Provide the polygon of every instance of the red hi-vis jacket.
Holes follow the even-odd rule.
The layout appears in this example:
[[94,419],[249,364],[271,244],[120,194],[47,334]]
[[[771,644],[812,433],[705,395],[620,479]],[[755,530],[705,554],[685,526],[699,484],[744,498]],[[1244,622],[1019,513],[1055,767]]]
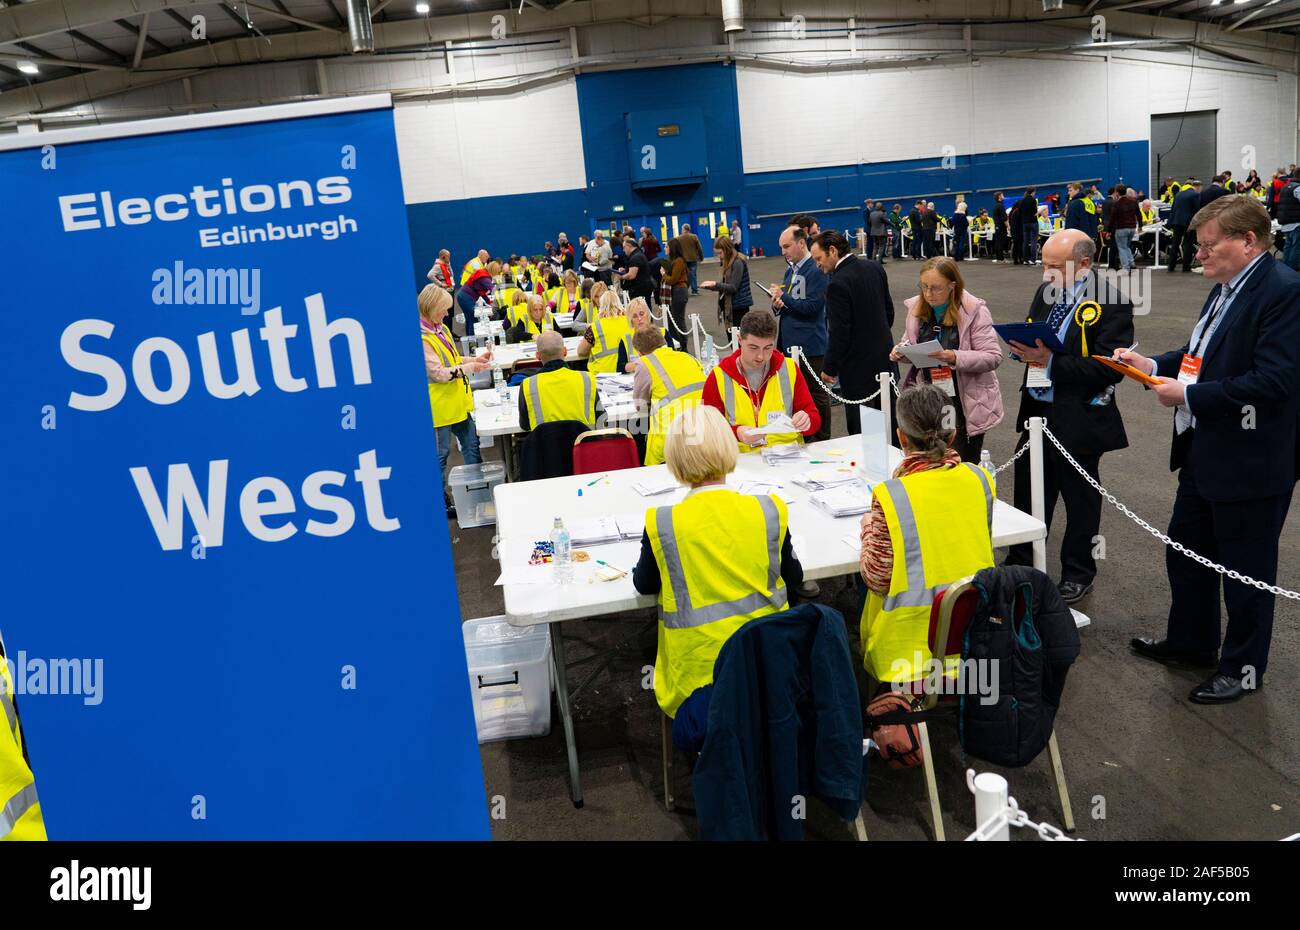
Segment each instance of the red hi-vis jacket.
[[[739,368],[740,350],[736,349],[733,353],[720,361],[719,366],[727,376],[737,383],[737,389],[747,393],[755,410],[760,409],[763,398],[768,390],[781,390],[776,383],[775,375],[786,358],[780,351],[773,350],[769,363],[766,379],[757,393],[750,390],[748,383]],[[817,433],[821,426],[820,415],[805,379],[803,370],[799,367],[794,385],[793,412],[803,411],[809,415],[810,425],[802,434],[806,439]],[[726,417],[725,406],[715,377],[706,377],[702,397],[702,403],[715,407]],[[733,435],[738,427],[732,425]],[[753,426],[758,424],[740,424]]]

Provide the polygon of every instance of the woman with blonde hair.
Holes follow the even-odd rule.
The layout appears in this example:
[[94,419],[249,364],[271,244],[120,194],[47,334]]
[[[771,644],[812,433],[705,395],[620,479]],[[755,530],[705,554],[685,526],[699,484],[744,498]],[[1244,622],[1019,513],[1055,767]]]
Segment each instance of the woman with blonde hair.
[[685,746],[704,732],[707,715],[708,685],[712,684],[714,663],[726,640],[749,621],[782,611],[788,607],[788,593],[802,585],[803,571],[789,540],[787,507],[778,495],[744,495],[725,485],[727,475],[735,469],[739,452],[730,428],[716,408],[700,405],[683,410],[667,428],[664,459],[673,478],[691,488],[682,502],[647,510],[640,557],[632,576],[638,593],[658,596],[660,620],[654,678],[655,695],[664,713],[674,719],[674,741]]
[[417,299],[428,383],[428,391],[449,518],[456,515],[445,489],[447,462],[454,438],[459,440],[465,464],[481,463],[479,441],[472,415],[474,403],[466,375],[480,372],[490,367],[492,359],[490,350],[480,358],[464,359],[456,347],[454,336],[444,322],[452,307],[451,294],[432,283],[421,291]]
[[599,298],[597,317],[585,331],[578,344],[577,353],[579,357],[588,359],[587,371],[594,373],[614,373],[620,370],[618,364],[619,352],[623,338],[629,329],[628,321],[614,291],[607,289]]
[[609,290],[608,285],[601,281],[592,281],[588,279],[586,283],[590,284],[590,292],[574,318],[574,325],[588,323],[594,319],[601,305],[601,299]]
[[507,341],[513,343],[533,341],[540,333],[555,331],[557,327],[554,315],[549,311],[545,298],[538,294],[528,294],[526,300],[526,310],[514,327],[507,332]]
[[904,340],[890,354],[891,361],[905,360],[898,347],[938,340],[941,349],[929,355],[936,363],[934,367],[912,367],[904,379],[903,388],[919,383],[931,383],[958,402],[954,404],[956,436],[952,444],[963,461],[978,462],[985,434],[1001,422],[1004,416],[1002,399],[995,371],[1003,357],[986,302],[967,291],[956,261],[940,255],[925,261],[920,268],[918,294],[905,300],[907,312]]
[[719,295],[719,320],[729,326],[738,326],[741,319],[753,305],[747,261],[736,249],[730,238],[724,235],[715,239],[714,248],[721,264],[722,280],[701,282],[700,287],[717,291]]
[[[633,337],[638,330],[654,328],[653,322],[648,305],[644,298],[637,297],[631,300],[623,311],[629,327],[620,339],[616,369],[621,372],[631,372],[635,369],[639,356],[632,343]],[[660,326],[658,330],[667,340],[666,331]]]

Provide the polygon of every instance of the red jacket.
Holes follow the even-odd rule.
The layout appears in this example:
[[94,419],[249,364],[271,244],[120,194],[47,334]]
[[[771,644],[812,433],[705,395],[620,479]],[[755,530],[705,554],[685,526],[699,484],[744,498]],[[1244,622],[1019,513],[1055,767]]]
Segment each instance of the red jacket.
[[[748,383],[739,369],[740,350],[738,349],[720,361],[719,366],[727,376],[737,383],[738,389],[748,394],[755,409],[759,408],[767,390],[780,391],[779,384],[775,384],[775,374],[786,359],[780,351],[773,350],[766,379],[757,394],[750,390]],[[808,414],[811,424],[802,434],[805,438],[812,437],[821,427],[820,415],[804,378],[802,370],[796,368],[792,414],[802,411]],[[714,407],[726,417],[725,407],[715,378],[711,374],[706,378],[701,402]],[[733,424],[733,435],[737,429]]]

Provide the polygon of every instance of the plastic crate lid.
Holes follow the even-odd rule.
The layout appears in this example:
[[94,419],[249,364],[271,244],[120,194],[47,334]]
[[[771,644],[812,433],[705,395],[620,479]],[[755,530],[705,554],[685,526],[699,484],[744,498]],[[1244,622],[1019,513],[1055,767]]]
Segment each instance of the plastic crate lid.
[[461,465],[455,466],[450,470],[448,482],[452,485],[463,485],[504,480],[505,472],[504,465],[499,462],[486,462],[488,463]]
[[503,616],[472,619],[462,624],[463,638],[467,653],[489,652],[495,654],[509,652],[515,661],[525,661],[541,657],[549,646],[549,629],[543,624],[521,627],[512,626]]

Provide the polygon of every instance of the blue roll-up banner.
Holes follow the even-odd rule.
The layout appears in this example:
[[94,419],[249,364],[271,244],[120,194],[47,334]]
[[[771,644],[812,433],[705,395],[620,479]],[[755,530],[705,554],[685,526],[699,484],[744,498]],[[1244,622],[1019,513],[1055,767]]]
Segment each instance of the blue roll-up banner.
[[412,264],[390,101],[378,96],[12,137],[0,145],[0,208],[6,216],[0,350],[2,593],[0,624],[47,832],[51,839],[487,839],[488,819],[410,268]]

